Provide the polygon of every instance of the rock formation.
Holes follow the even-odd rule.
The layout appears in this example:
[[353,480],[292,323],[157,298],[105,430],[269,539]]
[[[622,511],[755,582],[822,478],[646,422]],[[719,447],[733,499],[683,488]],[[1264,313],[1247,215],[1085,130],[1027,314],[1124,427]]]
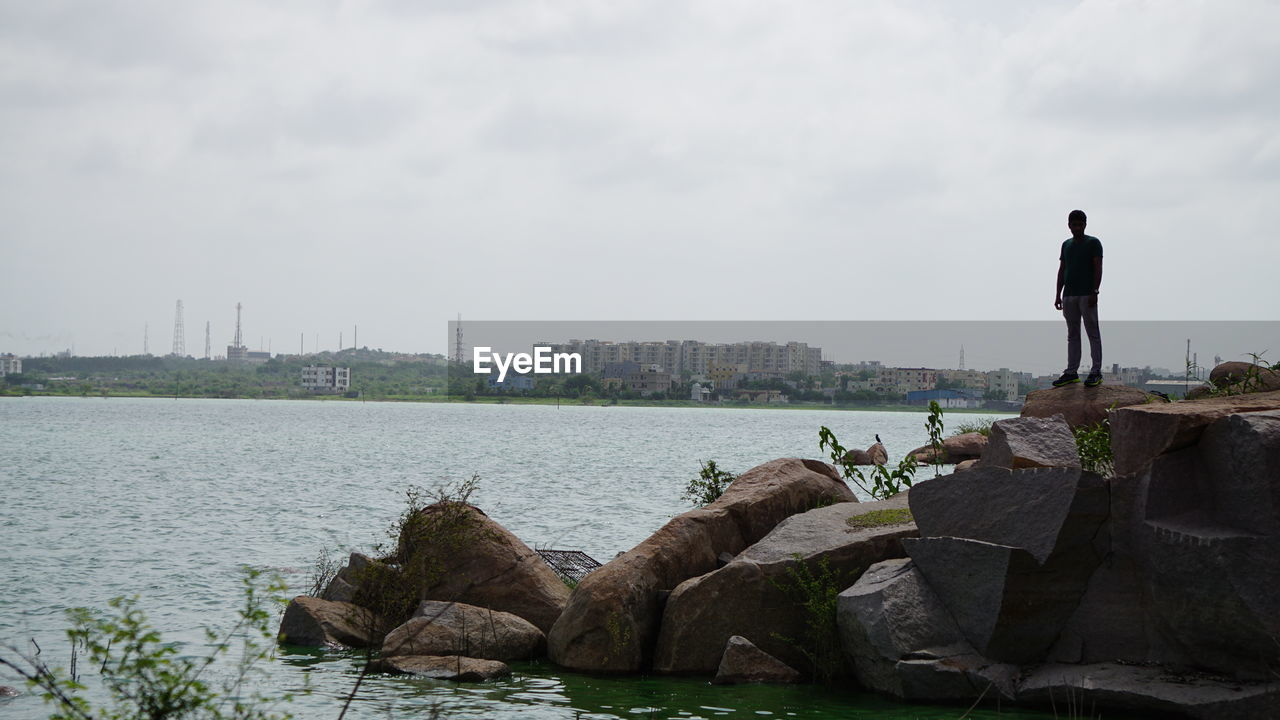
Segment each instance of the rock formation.
[[1109,409],[1156,403],[1166,403],[1160,397],[1132,387],[1107,385],[1088,388],[1080,382],[1062,387],[1028,392],[1020,416],[1029,417],[1048,418],[1059,414],[1063,415],[1071,428],[1096,424],[1107,418]]
[[757,683],[785,684],[798,682],[801,678],[800,673],[776,658],[761,650],[744,637],[734,636],[728,640],[712,684],[734,684]]
[[454,655],[493,660],[518,660],[534,658],[542,654],[545,647],[545,635],[529,622],[513,614],[457,603],[424,601],[410,620],[388,633],[382,644],[381,656],[424,655],[439,656]]
[[650,666],[666,596],[683,581],[716,570],[718,556],[725,551],[736,555],[760,539],[785,518],[825,503],[857,501],[832,466],[815,460],[781,459],[760,465],[738,477],[715,503],[677,516],[642,543],[587,576],[574,591],[567,607],[548,635],[549,655],[557,664],[579,670],[634,673]]

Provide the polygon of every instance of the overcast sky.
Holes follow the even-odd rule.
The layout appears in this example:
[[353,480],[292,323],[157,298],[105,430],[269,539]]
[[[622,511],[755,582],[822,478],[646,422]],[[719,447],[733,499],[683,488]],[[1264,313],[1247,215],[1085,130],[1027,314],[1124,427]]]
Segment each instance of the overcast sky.
[[1107,253],[1100,315],[1113,320],[1276,320],[1280,303],[1280,2],[751,2],[393,0],[181,3],[0,0],[0,352],[141,353],[146,324],[155,355],[171,350],[176,299],[185,303],[186,351],[202,357],[206,320],[218,355],[233,338],[236,302],[243,303],[246,345],[278,352],[337,348],[338,339],[389,350],[446,353],[446,323],[457,315],[477,320],[1051,320],[1054,277],[1068,210],[1084,208]]

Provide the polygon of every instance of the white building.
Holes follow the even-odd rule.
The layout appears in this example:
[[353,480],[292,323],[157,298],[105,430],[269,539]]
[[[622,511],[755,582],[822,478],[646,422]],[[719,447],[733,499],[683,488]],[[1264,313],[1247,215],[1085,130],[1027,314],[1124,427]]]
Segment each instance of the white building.
[[350,389],[350,368],[319,365],[313,365],[302,368],[302,388],[315,392],[344,393]]
[[22,374],[22,363],[20,358],[10,353],[0,354],[0,376],[11,374]]

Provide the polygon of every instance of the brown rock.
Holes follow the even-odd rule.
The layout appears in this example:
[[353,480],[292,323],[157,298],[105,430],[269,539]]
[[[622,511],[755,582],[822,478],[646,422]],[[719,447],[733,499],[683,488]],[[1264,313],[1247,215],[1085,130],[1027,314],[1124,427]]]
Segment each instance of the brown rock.
[[717,502],[676,517],[639,545],[587,576],[574,591],[564,612],[547,636],[550,659],[563,666],[581,671],[632,672],[648,667],[658,631],[664,595],[686,579],[715,570],[720,553],[737,554],[760,539],[785,518],[825,502],[856,502],[856,498],[831,466],[816,460],[780,459],[753,468],[735,480]]
[[434,679],[464,682],[479,682],[507,676],[511,674],[510,668],[501,661],[455,656],[403,656],[384,658],[378,662],[377,667],[380,671],[401,674],[406,674]]
[[843,461],[850,464],[862,466],[867,466],[875,464],[874,460],[870,454],[864,450],[854,449],[846,452],[843,457]]
[[550,629],[568,601],[569,589],[541,557],[510,532],[474,506],[453,502],[435,504],[423,509],[402,533],[396,555],[389,560],[417,569],[418,599],[457,602],[511,613],[525,619],[544,632]]
[[308,596],[297,596],[290,602],[281,621],[278,640],[286,644],[320,647],[329,646],[370,647],[385,628],[381,620],[369,610],[350,603],[330,601]]
[[1232,391],[1261,392],[1280,390],[1280,374],[1268,368],[1253,363],[1238,361],[1228,361],[1217,366],[1211,371],[1209,380],[1215,387]]
[[735,684],[758,683],[787,684],[799,682],[801,674],[780,660],[760,649],[744,637],[735,635],[727,643],[715,677],[712,684]]
[[[941,463],[951,464],[979,458],[987,444],[988,438],[977,431],[953,436],[943,439],[942,446]],[[911,451],[908,456],[914,456],[917,462],[931,465],[934,461],[934,449],[927,444]]]
[[885,447],[882,443],[878,442],[868,448],[866,452],[874,465],[885,465],[888,461],[888,454]]
[[1061,413],[1072,428],[1095,424],[1107,418],[1109,409],[1164,402],[1159,397],[1133,387],[1104,385],[1088,389],[1081,382],[1062,387],[1033,391],[1028,394],[1021,413],[1023,417],[1047,418]]
[[684,581],[669,595],[654,655],[653,670],[663,673],[714,673],[728,639],[736,635],[752,638],[764,651],[801,670],[810,670],[810,662],[794,643],[805,636],[807,617],[796,601],[794,573],[804,570],[815,574],[824,562],[843,588],[851,583],[871,565],[889,558],[903,557],[902,538],[915,537],[918,532],[908,510],[909,494],[904,492],[881,502],[840,503],[791,516],[723,568]]
[[1139,472],[1159,455],[1194,444],[1208,425],[1215,420],[1236,413],[1280,409],[1280,390],[1173,403],[1156,403],[1119,409],[1113,413],[1111,421],[1112,445],[1117,476]]
[[956,464],[953,472],[957,473],[967,471],[977,466],[979,462],[976,458],[971,460],[966,460]]
[[513,614],[457,603],[424,601],[412,619],[388,633],[382,645],[383,657],[410,655],[454,655],[493,660],[521,660],[538,656],[544,647],[545,635],[529,622]]

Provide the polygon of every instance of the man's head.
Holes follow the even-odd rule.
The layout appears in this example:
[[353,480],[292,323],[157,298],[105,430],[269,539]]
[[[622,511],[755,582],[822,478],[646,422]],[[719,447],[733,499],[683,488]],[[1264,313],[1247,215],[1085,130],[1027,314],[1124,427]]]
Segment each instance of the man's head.
[[1077,209],[1070,212],[1068,218],[1068,226],[1074,236],[1078,237],[1083,235],[1087,222],[1086,214],[1082,211]]

